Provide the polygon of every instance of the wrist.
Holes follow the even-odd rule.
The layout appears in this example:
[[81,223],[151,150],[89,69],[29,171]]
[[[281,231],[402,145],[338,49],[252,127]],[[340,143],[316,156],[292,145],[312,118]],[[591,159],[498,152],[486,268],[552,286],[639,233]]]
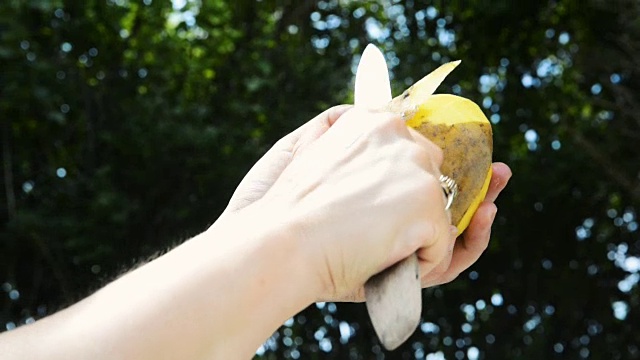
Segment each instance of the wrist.
[[270,297],[284,307],[280,311],[284,316],[278,326],[287,319],[317,300],[324,289],[324,285],[320,280],[313,256],[312,244],[305,244],[297,221],[285,211],[275,210],[259,200],[240,210],[226,213],[203,235],[209,241],[215,242],[227,238],[236,239],[237,244],[230,244],[238,247],[238,252],[242,252],[248,265],[247,276],[251,279],[256,295]]
[[271,270],[284,276],[284,278],[276,278],[277,281],[293,285],[297,288],[297,299],[304,300],[306,306],[316,301],[324,289],[316,268],[312,244],[305,243],[298,220],[284,211],[275,210],[266,207],[262,201],[258,201],[244,209],[224,215],[206,232],[213,231],[211,238],[222,238],[226,232],[237,232],[235,238],[247,241],[253,253],[248,256],[254,257],[254,261],[265,260],[264,264]]

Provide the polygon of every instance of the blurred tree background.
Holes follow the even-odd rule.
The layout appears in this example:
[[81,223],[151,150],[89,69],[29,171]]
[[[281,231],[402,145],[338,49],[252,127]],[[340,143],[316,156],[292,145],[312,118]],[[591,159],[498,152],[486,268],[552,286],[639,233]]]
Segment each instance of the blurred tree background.
[[331,105],[351,101],[355,66],[365,45],[373,41],[386,53],[396,94],[445,61],[463,59],[462,64],[438,90],[468,97],[480,104],[495,129],[495,160],[509,163],[515,175],[498,203],[499,210],[489,250],[472,268],[451,284],[424,290],[423,322],[410,340],[394,353],[381,350],[362,304],[318,303],[289,320],[257,352],[257,358],[397,359],[640,359],[640,242],[638,212],[640,198],[640,2],[633,0],[420,1],[148,0],[3,0],[0,4],[0,120],[2,164],[2,201],[0,205],[0,331],[35,321],[83,297],[140,260],[195,235],[216,219],[245,172],[277,139]]

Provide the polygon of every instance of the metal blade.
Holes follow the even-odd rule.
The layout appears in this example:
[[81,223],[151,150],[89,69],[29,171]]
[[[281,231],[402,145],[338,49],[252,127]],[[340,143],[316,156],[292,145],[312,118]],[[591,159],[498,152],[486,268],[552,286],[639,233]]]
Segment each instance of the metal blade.
[[[365,285],[366,306],[374,328],[382,345],[388,350],[395,349],[408,339],[418,326],[420,320],[422,300],[421,295],[421,286],[417,255],[414,254],[369,279]],[[384,57],[378,48],[371,44],[366,47],[362,55],[356,74],[354,99],[357,106],[375,110],[384,108],[392,99],[388,70]]]
[[384,347],[388,350],[394,350],[407,340],[414,332],[419,324],[422,307],[421,286],[417,254],[412,255],[369,279],[365,285],[365,293],[367,309],[378,338]]
[[369,44],[365,49],[361,57],[356,73],[354,95],[354,105],[360,107],[375,110],[381,109],[391,101],[392,97],[388,70],[386,62],[382,53],[375,45]]

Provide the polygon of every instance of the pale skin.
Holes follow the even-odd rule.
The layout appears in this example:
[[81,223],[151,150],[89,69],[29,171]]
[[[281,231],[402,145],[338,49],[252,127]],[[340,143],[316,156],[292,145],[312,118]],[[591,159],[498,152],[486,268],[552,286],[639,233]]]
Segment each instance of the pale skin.
[[324,112],[278,142],[251,170],[239,186],[222,216],[207,230],[164,255],[126,274],[77,304],[34,323],[0,335],[0,355],[10,359],[250,359],[258,347],[287,319],[317,300],[363,301],[363,284],[374,274],[415,252],[419,255],[423,287],[447,283],[474,263],[487,247],[496,208],[493,202],[512,175],[507,165],[495,162],[489,192],[463,235],[457,239],[448,219],[438,178],[442,155],[440,149],[405,126],[398,116],[339,106]]

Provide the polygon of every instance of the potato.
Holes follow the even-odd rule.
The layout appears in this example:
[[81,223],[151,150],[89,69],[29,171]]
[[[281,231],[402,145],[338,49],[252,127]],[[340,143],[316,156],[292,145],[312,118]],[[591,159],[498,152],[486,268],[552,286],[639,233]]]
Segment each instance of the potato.
[[448,94],[431,95],[447,74],[460,63],[455,62],[444,65],[408,89],[404,93],[393,99],[387,109],[403,115],[408,125],[442,148],[444,156],[441,172],[455,180],[459,191],[451,207],[452,224],[457,225],[459,235],[466,229],[473,215],[485,197],[490,183],[493,145],[491,124],[482,111],[474,102],[459,96]]

